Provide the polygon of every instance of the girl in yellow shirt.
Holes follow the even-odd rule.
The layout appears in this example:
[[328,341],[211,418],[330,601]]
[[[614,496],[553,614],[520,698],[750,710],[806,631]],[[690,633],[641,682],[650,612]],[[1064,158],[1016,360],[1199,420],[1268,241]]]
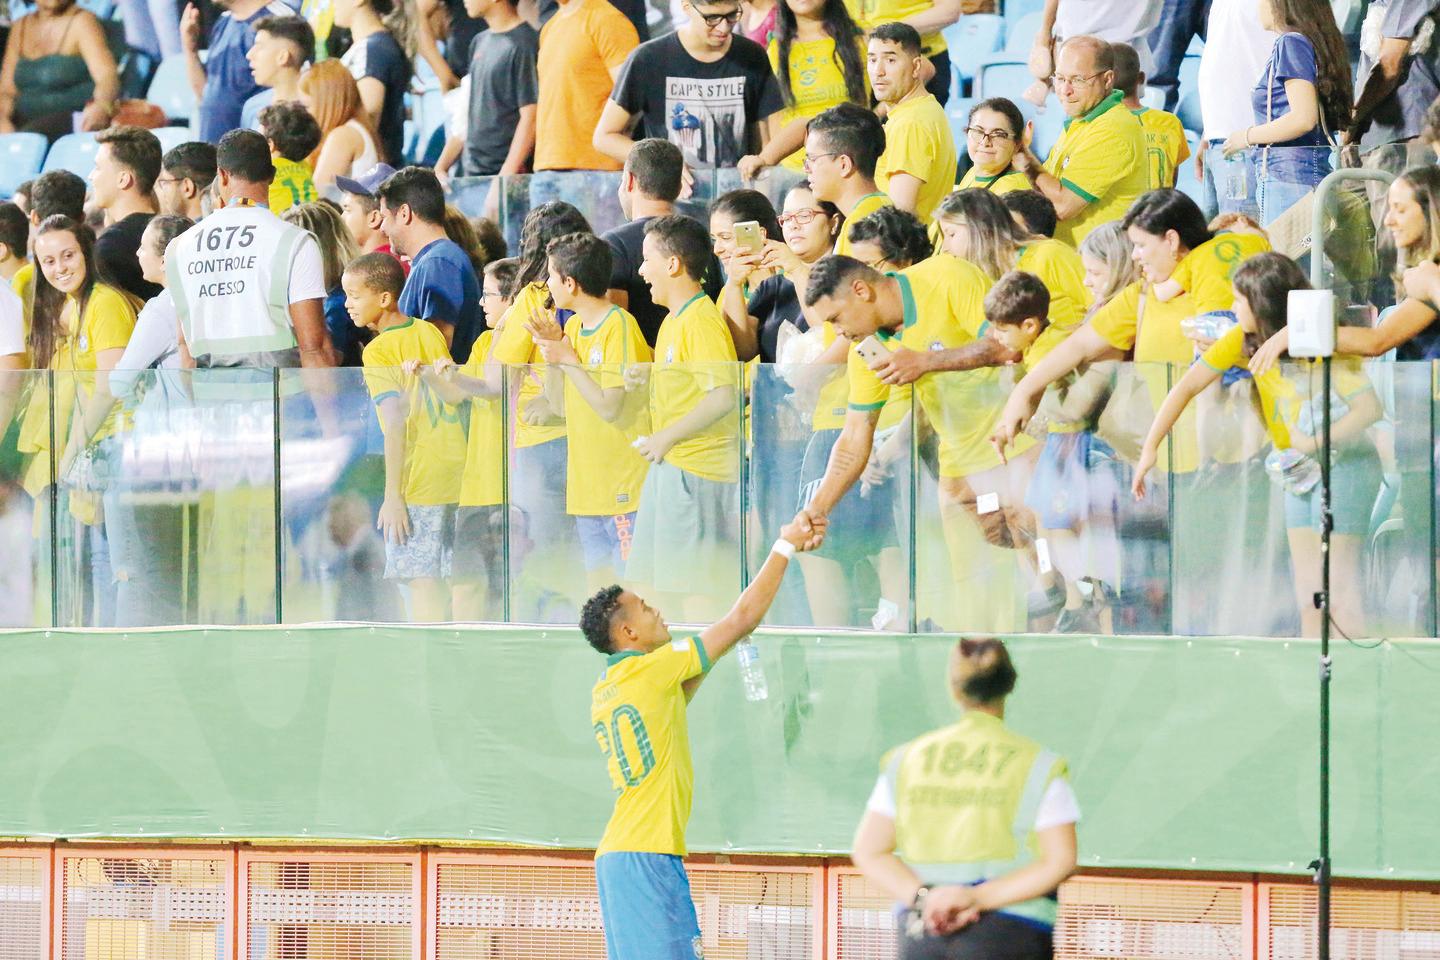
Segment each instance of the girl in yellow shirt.
[[[1326,401],[1331,406],[1333,511],[1331,613],[1337,628],[1350,637],[1365,635],[1360,558],[1382,474],[1376,447],[1366,431],[1383,416],[1380,401],[1355,358],[1338,358],[1329,398],[1314,396],[1320,376],[1312,360],[1309,370],[1271,367],[1253,379],[1257,403],[1276,451],[1267,461],[1286,468],[1280,481],[1285,489],[1285,517],[1295,591],[1303,636],[1319,636],[1320,614],[1311,601],[1320,587],[1320,486],[1316,461],[1321,441],[1317,434]],[[1279,253],[1262,253],[1246,261],[1235,272],[1233,309],[1239,324],[1210,346],[1167,395],[1149,431],[1131,486],[1137,499],[1144,496],[1146,474],[1157,464],[1159,445],[1191,401],[1233,367],[1242,369],[1257,346],[1285,328],[1288,292],[1311,287],[1298,265]],[[1276,455],[1291,452],[1284,460]]]

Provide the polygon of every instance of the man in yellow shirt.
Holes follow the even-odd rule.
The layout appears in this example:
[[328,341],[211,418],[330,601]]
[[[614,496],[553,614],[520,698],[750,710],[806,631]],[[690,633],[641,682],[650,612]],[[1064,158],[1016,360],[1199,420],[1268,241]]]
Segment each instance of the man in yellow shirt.
[[876,173],[876,182],[897,206],[927,221],[940,200],[954,189],[957,158],[954,140],[944,109],[921,81],[923,57],[919,34],[908,24],[891,22],[876,27],[869,36],[867,66],[875,97],[888,107],[884,153],[880,158]]
[[833,203],[843,215],[843,222],[836,240],[834,253],[850,256],[850,225],[882,207],[890,205],[891,200],[878,186],[875,179],[877,165],[886,144],[886,129],[872,111],[848,102],[826,110],[810,122],[807,128],[805,170],[816,200]]
[[608,660],[592,691],[591,720],[617,796],[614,810],[596,852],[595,869],[609,960],[687,960],[701,955],[700,931],[682,859],[693,794],[693,771],[688,738],[687,707],[712,664],[759,626],[780,587],[790,556],[816,546],[824,523],[807,532],[795,521],[785,527],[755,578],[723,618],[688,639],[673,640],[662,615],[633,592],[612,584],[596,593],[584,605],[579,626],[591,646]]
[[1110,44],[1093,36],[1076,36],[1065,43],[1058,54],[1053,84],[1067,118],[1064,131],[1043,164],[1027,146],[1017,151],[1012,162],[1040,192],[1053,202],[1060,221],[1056,238],[1076,246],[1098,224],[1121,218],[1137,198],[1150,187],[1146,168],[1144,131],[1138,118],[1122,106],[1123,92],[1114,89],[1114,55]]
[[404,580],[411,591],[411,620],[432,622],[447,620],[455,519],[467,447],[457,411],[443,401],[413,369],[450,356],[442,333],[432,323],[404,316],[395,308],[406,279],[400,263],[388,254],[370,253],[353,260],[341,277],[348,311],[354,324],[377,332],[363,352],[364,380],[377,409],[384,437],[385,493],[377,521],[386,542],[386,579]]
[[1191,156],[1182,122],[1175,114],[1146,107],[1140,102],[1140,92],[1147,78],[1140,67],[1139,54],[1128,44],[1116,43],[1112,45],[1115,62],[1115,88],[1125,96],[1121,104],[1139,118],[1144,132],[1146,148],[1146,169],[1150,189],[1175,187],[1179,166]]
[[738,534],[740,457],[738,404],[739,366],[730,330],[717,306],[704,293],[700,283],[713,250],[707,230],[695,220],[679,215],[656,218],[647,224],[640,275],[649,284],[653,300],[669,310],[657,335],[649,385],[650,435],[636,440],[635,449],[651,464],[642,489],[626,577],[685,605],[684,618],[692,622],[716,616],[714,598],[703,591],[739,576]]
[[548,287],[556,308],[572,312],[564,330],[547,314],[531,321],[531,333],[546,362],[545,387],[547,394],[561,393],[554,405],[564,410],[568,444],[566,510],[575,518],[586,569],[596,588],[622,573],[631,549],[636,511],[649,463],[635,449],[635,441],[649,433],[649,414],[643,393],[627,389],[626,378],[633,364],[649,364],[654,357],[634,317],[606,299],[612,263],[609,244],[589,233],[558,238],[548,245]]

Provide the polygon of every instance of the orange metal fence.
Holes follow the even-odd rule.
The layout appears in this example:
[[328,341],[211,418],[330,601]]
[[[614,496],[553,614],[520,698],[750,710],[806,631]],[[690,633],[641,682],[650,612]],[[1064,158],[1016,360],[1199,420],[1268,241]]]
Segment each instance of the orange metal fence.
[[[380,847],[352,849],[260,848],[243,844],[154,846],[28,843],[0,847],[0,960],[532,960],[603,960],[604,941],[592,864],[585,854]],[[1256,879],[1106,875],[1079,875],[1062,886],[1055,956],[1064,960],[1304,960],[1315,955],[1315,890],[1307,883]],[[895,956],[894,925],[888,900],[847,863],[817,859],[696,857],[688,865],[706,956],[715,960],[890,960]],[[1440,889],[1410,886],[1341,885],[1336,894],[1332,943],[1336,960],[1440,960]]]

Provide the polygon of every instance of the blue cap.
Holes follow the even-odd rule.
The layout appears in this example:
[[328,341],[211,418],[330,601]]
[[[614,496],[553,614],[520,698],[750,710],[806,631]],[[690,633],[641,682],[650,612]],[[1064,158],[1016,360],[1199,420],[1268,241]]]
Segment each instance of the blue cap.
[[379,163],[361,176],[353,179],[339,176],[335,177],[335,184],[341,191],[374,199],[378,187],[396,171],[386,163]]

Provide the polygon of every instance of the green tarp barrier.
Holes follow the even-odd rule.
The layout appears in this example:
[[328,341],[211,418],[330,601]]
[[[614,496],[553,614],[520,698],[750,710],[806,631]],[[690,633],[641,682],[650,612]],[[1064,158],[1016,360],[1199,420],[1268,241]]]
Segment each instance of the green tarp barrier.
[[[613,798],[588,717],[589,693],[603,663],[571,629],[334,626],[98,632],[34,631],[0,633],[0,829],[5,836],[389,839],[485,841],[585,848],[596,844]],[[1081,865],[1300,872],[1315,853],[1317,813],[1317,647],[1311,642],[1262,639],[1086,638],[1043,636],[1012,640],[1021,679],[1007,721],[1069,757],[1082,810]],[[759,704],[745,702],[733,661],[719,663],[690,708],[698,790],[689,835],[692,851],[844,854],[886,748],[954,717],[944,679],[951,638],[778,633],[758,637],[772,698]],[[1424,641],[1365,648],[1338,643],[1335,652],[1334,847],[1338,874],[1440,880],[1440,830],[1435,829],[1435,798],[1440,792],[1440,644]]]

